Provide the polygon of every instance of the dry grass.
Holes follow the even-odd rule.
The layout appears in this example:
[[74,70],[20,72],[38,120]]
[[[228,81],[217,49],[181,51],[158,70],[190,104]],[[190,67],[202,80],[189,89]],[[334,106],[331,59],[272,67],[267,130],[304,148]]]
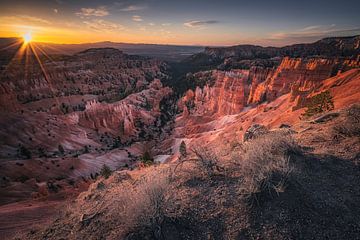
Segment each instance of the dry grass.
[[241,152],[237,157],[238,169],[240,176],[240,184],[239,188],[242,196],[246,199],[253,201],[255,199],[258,203],[259,198],[268,196],[274,193],[278,194],[284,191],[286,187],[286,183],[293,170],[293,168],[290,163],[290,153],[299,153],[299,148],[289,132],[285,130],[278,130],[280,131],[271,132],[245,143]]
[[[143,239],[142,236],[151,236],[151,239],[163,239],[163,225],[169,205],[170,193],[170,169],[166,167],[156,166],[152,166],[137,172],[141,175],[132,176],[118,182],[115,180],[115,176],[110,177],[107,181],[101,182],[104,186],[100,189],[94,184],[86,194],[81,195],[79,205],[88,206],[80,211],[81,212],[80,223],[84,226],[88,226],[107,234],[107,226],[114,225],[118,226],[110,238],[123,239]],[[104,219],[111,219],[111,222],[102,222],[101,224],[96,220],[100,217]],[[112,188],[114,192],[111,194],[107,194],[107,188]],[[101,200],[99,205],[98,199],[102,199]],[[76,210],[72,212],[77,212],[80,210]],[[112,185],[108,185],[111,181]],[[116,223],[112,222],[116,219]]]
[[211,179],[215,176],[221,174],[224,170],[222,166],[220,166],[220,162],[217,156],[217,155],[205,148],[199,147],[192,149],[192,151],[195,155],[196,156],[195,161],[198,165],[202,173],[204,173],[210,179]]
[[162,227],[166,216],[166,212],[169,205],[169,190],[170,186],[169,169],[164,169],[158,170],[154,168],[150,173],[143,176],[136,184],[136,186],[131,189],[125,189],[124,213],[122,219],[127,221],[128,234],[128,238],[131,239],[134,233],[145,232],[152,235],[153,239],[163,239]]
[[346,110],[345,115],[345,120],[342,122],[334,126],[334,128],[335,132],[339,134],[347,137],[360,136],[360,106],[359,104],[355,104]]
[[215,176],[225,175],[225,169],[223,165],[223,159],[219,159],[218,155],[212,151],[204,147],[196,146],[191,149],[191,155],[186,158],[179,158],[177,163],[174,165],[172,173],[172,180],[176,182],[176,178],[183,177],[183,174],[186,173],[190,174],[192,177],[199,177],[206,181],[213,181]]

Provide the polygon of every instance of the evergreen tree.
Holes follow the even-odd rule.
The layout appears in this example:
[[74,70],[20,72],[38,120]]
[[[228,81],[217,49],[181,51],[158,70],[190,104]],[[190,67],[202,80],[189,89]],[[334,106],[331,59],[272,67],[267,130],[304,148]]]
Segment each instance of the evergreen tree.
[[187,155],[186,145],[184,141],[182,141],[179,148],[179,151],[182,158],[185,158]]
[[334,105],[332,96],[331,95],[329,90],[325,91],[312,97],[309,104],[308,103],[307,109],[303,115],[309,117],[319,113],[330,111],[334,109]]
[[110,168],[110,167],[105,164],[102,166],[102,168],[100,172],[101,175],[106,179],[110,177],[112,173],[111,169]]

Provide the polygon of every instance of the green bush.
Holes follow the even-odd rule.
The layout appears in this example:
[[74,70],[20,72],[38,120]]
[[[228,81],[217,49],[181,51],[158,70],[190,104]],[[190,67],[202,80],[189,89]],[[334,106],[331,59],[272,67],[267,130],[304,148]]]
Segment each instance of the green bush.
[[154,162],[154,160],[149,151],[145,151],[142,156],[141,158],[141,162],[145,164],[146,165],[152,165]]
[[32,156],[32,155],[29,149],[28,150],[25,146],[21,145],[19,147],[18,153],[19,151],[19,155],[26,158],[26,159],[30,159]]
[[312,97],[306,107],[308,107],[307,108],[303,116],[308,117],[312,116],[319,113],[330,111],[334,109],[334,105],[333,98],[331,95],[329,90],[325,91]]
[[112,173],[111,169],[110,168],[110,167],[105,164],[102,166],[102,168],[100,172],[101,175],[106,179],[110,177]]
[[62,145],[60,144],[59,143],[58,148],[59,153],[63,155],[65,151]]
[[184,141],[182,141],[179,148],[179,151],[182,158],[185,158],[187,155],[186,145]]

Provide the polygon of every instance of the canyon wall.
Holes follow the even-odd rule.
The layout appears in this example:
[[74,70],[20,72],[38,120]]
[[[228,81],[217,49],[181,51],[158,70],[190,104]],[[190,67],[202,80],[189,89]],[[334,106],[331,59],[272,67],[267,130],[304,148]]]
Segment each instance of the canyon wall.
[[323,81],[342,72],[346,71],[352,68],[360,67],[360,63],[359,59],[350,61],[337,58],[294,58],[284,57],[277,68],[252,67],[248,70],[235,70],[225,71],[215,70],[211,72],[216,82],[212,85],[208,84],[202,88],[198,87],[194,90],[189,90],[179,102],[179,107],[184,110],[184,116],[190,113],[200,115],[225,115],[238,113],[247,106],[257,105],[265,101],[271,102],[280,96],[291,92],[291,99],[294,100],[300,97],[304,97],[322,85]]

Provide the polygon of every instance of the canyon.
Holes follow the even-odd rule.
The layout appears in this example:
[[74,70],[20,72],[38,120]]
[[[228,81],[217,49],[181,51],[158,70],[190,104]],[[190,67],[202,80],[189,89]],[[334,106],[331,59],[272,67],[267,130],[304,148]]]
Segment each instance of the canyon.
[[[244,143],[244,137],[251,126],[260,125],[270,130],[289,128],[304,148],[311,149],[312,158],[321,159],[316,167],[320,169],[322,158],[314,154],[333,154],[337,160],[342,159],[354,165],[352,170],[344,163],[340,164],[354,180],[349,188],[354,189],[355,195],[345,196],[355,209],[358,198],[357,173],[360,147],[359,136],[345,137],[333,143],[342,151],[337,152],[329,146],[316,142],[315,135],[327,134],[337,124],[327,120],[324,125],[314,124],[317,118],[328,111],[346,121],[346,109],[360,103],[360,36],[323,39],[311,44],[302,44],[278,48],[247,45],[219,48],[209,48],[173,63],[151,57],[129,55],[115,48],[92,48],[68,55],[46,53],[51,46],[37,45],[23,49],[24,55],[16,48],[1,52],[0,113],[0,222],[4,224],[7,217],[20,218],[22,213],[15,210],[28,205],[27,214],[38,209],[50,212],[43,217],[29,214],[30,221],[50,224],[59,236],[53,235],[50,230],[45,235],[39,230],[32,238],[56,239],[60,236],[67,237],[53,221],[55,209],[65,209],[64,204],[76,199],[75,210],[81,206],[91,218],[98,216],[91,208],[96,194],[110,202],[121,190],[117,183],[127,185],[130,178],[140,182],[140,175],[150,172],[153,167],[144,167],[144,157],[150,154],[153,164],[162,166],[176,164],[183,158],[180,149],[182,142],[188,147],[211,149],[212,153],[222,158],[224,162],[230,161],[238,146]],[[330,95],[334,107],[309,118],[305,114],[317,96],[325,92]],[[80,215],[82,224],[86,213],[75,212],[61,218],[59,222],[71,230]],[[12,222],[0,229],[5,236],[13,237],[15,232],[30,223],[23,219],[19,224]],[[108,180],[102,180],[101,171],[106,164],[114,173]],[[356,216],[345,223],[354,224],[354,230],[349,230],[349,235],[337,232],[339,237],[356,235]],[[98,227],[95,222],[79,227],[82,236],[87,236],[86,229]],[[98,193],[100,181],[108,187],[108,194]],[[104,232],[96,232],[97,236],[110,232],[109,238],[113,239],[116,234],[105,228]],[[264,236],[288,238],[286,234],[273,235],[271,229]],[[105,214],[112,214],[109,210],[96,206]],[[31,230],[34,226],[30,225],[21,230]]]

